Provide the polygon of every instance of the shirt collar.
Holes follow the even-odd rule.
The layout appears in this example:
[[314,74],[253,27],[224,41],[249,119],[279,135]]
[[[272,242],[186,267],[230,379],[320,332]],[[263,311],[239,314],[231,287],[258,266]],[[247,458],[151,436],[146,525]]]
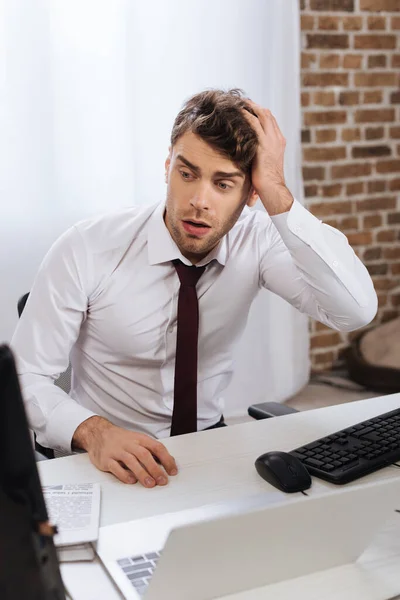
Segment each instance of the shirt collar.
[[[155,209],[150,218],[148,233],[148,250],[149,264],[153,265],[165,263],[179,258],[184,264],[191,265],[191,262],[182,255],[178,247],[171,236],[164,222],[165,202],[161,202]],[[223,266],[225,266],[228,254],[227,249],[227,236],[225,235],[219,243],[203,260],[196,264],[196,266],[202,266],[210,262],[215,259]]]

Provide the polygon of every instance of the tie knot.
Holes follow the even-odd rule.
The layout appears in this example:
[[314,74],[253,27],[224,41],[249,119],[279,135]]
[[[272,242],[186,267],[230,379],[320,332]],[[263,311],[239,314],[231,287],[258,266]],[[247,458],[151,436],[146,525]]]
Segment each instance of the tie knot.
[[178,259],[173,261],[173,263],[177,272],[181,285],[185,286],[194,287],[196,286],[199,279],[204,272],[205,266],[200,267],[192,266],[188,266],[184,264]]

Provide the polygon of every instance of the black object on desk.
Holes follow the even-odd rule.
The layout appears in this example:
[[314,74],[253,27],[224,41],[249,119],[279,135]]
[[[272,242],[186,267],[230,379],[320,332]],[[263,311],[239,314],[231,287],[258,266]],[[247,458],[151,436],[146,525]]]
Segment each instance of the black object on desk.
[[0,596],[1,600],[65,600],[64,588],[59,569],[56,551],[53,540],[54,528],[48,523],[48,516],[39,478],[18,379],[13,356],[8,346],[2,345],[0,349]]
[[248,411],[248,415],[258,420],[274,417],[287,415],[288,414],[299,412],[295,409],[291,407],[281,403],[275,402],[264,402],[249,406]]
[[288,453],[277,451],[272,451],[259,456],[255,462],[256,469],[260,476],[274,486],[284,492],[289,493],[301,492],[310,488],[312,481],[310,476],[306,468],[300,460]]
[[349,427],[291,451],[290,454],[300,460],[306,467],[310,474],[335,484],[345,484],[394,463],[400,459],[400,409],[396,409]]

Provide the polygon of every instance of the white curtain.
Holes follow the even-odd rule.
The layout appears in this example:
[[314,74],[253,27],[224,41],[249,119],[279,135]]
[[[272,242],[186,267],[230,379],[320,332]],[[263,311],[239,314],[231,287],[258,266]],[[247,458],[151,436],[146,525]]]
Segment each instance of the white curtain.
[[[125,205],[154,203],[165,197],[164,166],[173,119],[187,97],[207,87],[241,87],[253,100],[272,109],[287,139],[286,176],[291,192],[302,201],[300,165],[299,46],[299,11],[297,0],[149,0],[0,0],[0,195],[1,201],[0,246],[1,293],[0,300],[0,340],[9,341],[16,323],[16,301],[29,288],[42,257],[58,235],[79,219]],[[238,348],[236,374],[227,396],[226,415],[243,413],[250,403],[268,400],[282,401],[306,384],[309,371],[307,319],[277,297],[264,291],[254,304],[243,341]]]

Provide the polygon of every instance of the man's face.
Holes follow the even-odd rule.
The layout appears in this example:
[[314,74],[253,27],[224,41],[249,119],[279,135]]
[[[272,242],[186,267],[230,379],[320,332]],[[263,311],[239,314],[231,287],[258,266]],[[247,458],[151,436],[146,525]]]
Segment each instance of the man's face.
[[188,132],[179,138],[173,147],[166,161],[167,193],[165,223],[172,237],[183,255],[194,264],[203,259],[218,243],[223,236],[233,227],[246,204],[252,206],[257,199],[250,182],[234,163],[220,154],[195,134]]

